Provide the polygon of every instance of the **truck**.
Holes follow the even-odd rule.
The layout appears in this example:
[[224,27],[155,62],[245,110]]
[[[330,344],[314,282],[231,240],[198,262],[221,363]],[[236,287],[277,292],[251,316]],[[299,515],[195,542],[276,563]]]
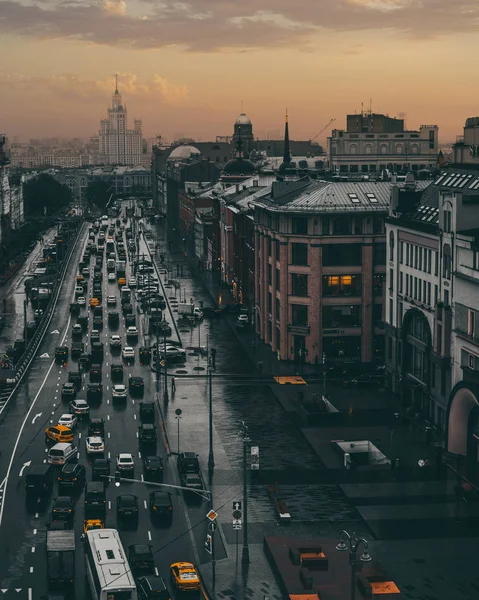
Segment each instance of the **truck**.
[[75,535],[73,530],[57,530],[55,531],[47,531],[47,577],[50,586],[64,585],[72,585],[75,578]]
[[178,303],[178,312],[179,318],[198,320],[202,319],[203,315],[200,308],[195,306],[191,303],[183,302]]
[[116,260],[116,268],[117,276],[120,277],[125,277],[126,269],[126,261],[122,260],[118,260],[117,262]]

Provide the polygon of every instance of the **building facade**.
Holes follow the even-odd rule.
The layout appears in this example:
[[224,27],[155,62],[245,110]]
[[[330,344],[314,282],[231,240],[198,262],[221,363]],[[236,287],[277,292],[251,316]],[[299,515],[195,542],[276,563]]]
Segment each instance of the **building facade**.
[[455,164],[479,166],[479,117],[471,117],[466,119],[463,135],[458,137],[456,142],[453,146],[453,161]]
[[369,112],[356,115],[347,115],[347,129],[333,129],[331,137],[328,137],[328,152],[330,169],[341,175],[348,176],[378,176],[384,169],[394,173],[405,173],[409,171],[432,170],[437,167],[438,143],[438,127],[434,125],[421,125],[419,130],[405,130],[403,120]]
[[255,230],[256,332],[281,359],[317,364],[324,362],[381,362],[385,338],[381,326],[386,254],[385,225],[389,202],[389,183],[333,183],[305,178],[294,181],[274,181],[268,194],[255,202],[254,222]]
[[4,257],[8,255],[8,248],[12,232],[19,229],[24,224],[24,210],[23,187],[26,177],[12,174],[10,168],[9,160],[4,152],[5,136],[0,135],[0,256],[0,263]]

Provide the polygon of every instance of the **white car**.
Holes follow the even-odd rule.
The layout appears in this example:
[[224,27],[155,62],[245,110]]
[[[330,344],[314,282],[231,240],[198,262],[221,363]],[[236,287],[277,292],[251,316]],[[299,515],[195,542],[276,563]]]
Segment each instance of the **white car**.
[[90,411],[90,408],[86,400],[80,399],[76,399],[70,402],[70,407],[73,414],[81,416],[84,415],[88,415]]
[[104,453],[105,449],[104,442],[102,438],[97,436],[87,437],[85,441],[86,441],[86,450],[87,454],[95,454]]
[[126,333],[127,337],[138,337],[138,330],[136,326],[129,326]]
[[122,453],[117,455],[116,463],[116,467],[118,471],[134,471],[134,460],[132,454],[128,453]]
[[116,274],[112,272],[108,274],[108,281],[111,282],[115,282],[116,280]]
[[77,299],[77,303],[80,305],[85,305],[86,303],[86,298],[83,296],[79,296]]
[[110,306],[116,306],[117,302],[117,300],[115,296],[108,296],[107,299],[107,305]]
[[134,348],[130,347],[126,346],[128,347],[123,348],[122,353],[123,358],[126,359],[134,359],[135,357],[135,353]]
[[238,317],[238,322],[242,322],[249,323],[249,319],[247,314],[240,314]]
[[127,391],[126,386],[121,384],[117,384],[112,387],[112,397],[115,399],[126,399],[127,397]]
[[75,294],[77,297],[83,294],[84,291],[82,286],[76,286],[75,289]]
[[71,414],[62,414],[58,421],[58,424],[69,428],[72,429],[77,425],[77,418],[75,415]]
[[121,343],[121,338],[120,336],[115,334],[110,336],[110,345],[113,349],[113,347],[117,348],[121,348],[122,342]]
[[135,278],[131,278],[128,282],[128,287],[131,288],[135,288],[137,286],[137,282]]

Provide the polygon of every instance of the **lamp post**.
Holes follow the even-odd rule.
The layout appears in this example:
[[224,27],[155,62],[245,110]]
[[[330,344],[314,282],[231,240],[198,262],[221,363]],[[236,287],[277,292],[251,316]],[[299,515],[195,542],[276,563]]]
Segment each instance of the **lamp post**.
[[213,417],[212,394],[212,369],[210,364],[208,367],[208,376],[209,398],[209,448],[208,469],[211,474],[214,469],[214,462],[213,439]]
[[359,559],[362,562],[370,562],[372,558],[368,551],[368,541],[363,538],[357,538],[355,533],[349,534],[346,530],[342,530],[340,536],[340,540],[336,547],[337,550],[343,552],[349,550],[349,556],[351,568],[351,594],[350,596],[351,600],[355,600],[356,583],[357,553],[362,543],[363,547],[363,552]]
[[164,385],[164,403],[168,405],[169,399],[168,393],[167,370],[167,362],[166,341],[166,327],[164,330]]
[[251,440],[248,434],[248,428],[244,421],[242,421],[242,427],[241,431],[243,444],[243,512],[244,520],[243,537],[242,560],[243,567],[249,565],[250,561],[248,539],[248,517],[247,494],[247,453],[248,445],[251,441]]

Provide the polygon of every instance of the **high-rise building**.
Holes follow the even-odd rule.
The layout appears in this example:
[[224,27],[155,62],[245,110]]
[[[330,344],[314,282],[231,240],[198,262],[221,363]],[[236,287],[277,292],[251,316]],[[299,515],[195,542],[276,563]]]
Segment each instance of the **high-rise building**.
[[134,120],[134,129],[127,129],[127,108],[123,101],[122,96],[118,90],[118,79],[116,79],[116,87],[112,99],[112,106],[108,110],[108,114],[106,119],[101,120],[99,135],[99,154],[100,162],[111,165],[128,165],[133,166],[142,164],[142,122],[139,118]]

